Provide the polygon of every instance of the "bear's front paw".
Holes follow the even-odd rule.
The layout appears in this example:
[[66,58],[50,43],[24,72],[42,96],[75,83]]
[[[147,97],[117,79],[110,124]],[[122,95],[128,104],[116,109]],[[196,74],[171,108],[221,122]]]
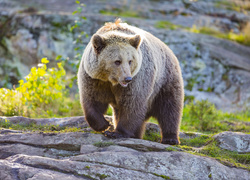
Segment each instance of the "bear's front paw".
[[118,132],[115,132],[105,131],[104,134],[106,137],[115,139],[122,138],[127,138],[127,136],[122,134]]
[[102,121],[104,122],[100,122],[92,125],[91,123],[92,130],[93,129],[96,131],[101,132],[109,128],[111,125],[108,121]]
[[177,139],[162,139],[161,142],[163,144],[175,145],[179,145],[180,143],[181,142]]

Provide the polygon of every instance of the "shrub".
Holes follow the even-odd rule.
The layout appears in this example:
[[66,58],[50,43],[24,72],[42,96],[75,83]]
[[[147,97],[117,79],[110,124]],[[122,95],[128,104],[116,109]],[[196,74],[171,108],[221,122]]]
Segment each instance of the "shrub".
[[189,110],[191,121],[193,125],[197,126],[199,130],[204,131],[211,131],[217,129],[218,121],[218,111],[212,103],[207,100],[201,100],[203,101],[198,101],[192,102],[187,105]]
[[61,115],[65,112],[69,111],[75,104],[67,101],[68,92],[65,88],[67,83],[65,76],[66,74],[62,63],[57,63],[57,67],[47,68],[46,64],[50,62],[44,57],[38,65],[38,67],[33,67],[28,75],[23,79],[19,81],[19,87],[10,90],[5,88],[0,89],[0,115],[11,116],[11,115],[32,116],[41,116],[46,117],[50,116]]

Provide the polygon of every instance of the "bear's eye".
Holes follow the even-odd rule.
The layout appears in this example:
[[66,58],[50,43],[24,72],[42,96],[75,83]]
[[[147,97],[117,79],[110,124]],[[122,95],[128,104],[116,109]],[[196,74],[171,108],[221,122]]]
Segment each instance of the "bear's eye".
[[129,65],[131,65],[132,61],[131,59],[129,62]]
[[121,61],[120,60],[116,60],[115,63],[116,65],[120,65],[121,63]]

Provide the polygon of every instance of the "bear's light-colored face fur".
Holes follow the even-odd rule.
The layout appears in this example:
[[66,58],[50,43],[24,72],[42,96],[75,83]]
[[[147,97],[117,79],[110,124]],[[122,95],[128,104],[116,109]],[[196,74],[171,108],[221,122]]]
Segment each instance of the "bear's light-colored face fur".
[[129,44],[121,43],[117,43],[119,44],[108,45],[100,54],[98,58],[98,60],[100,63],[100,67],[103,67],[105,70],[105,74],[103,74],[106,80],[110,81],[113,85],[115,85],[119,83],[121,86],[125,87],[129,84],[124,80],[127,78],[132,78],[135,76],[139,69],[137,68],[141,66],[138,64],[139,58],[139,56],[137,50]]
[[127,41],[120,42],[106,41],[102,36],[96,35],[98,36],[93,37],[93,45],[95,49],[95,53],[97,53],[98,70],[96,72],[95,78],[98,79],[111,82],[113,86],[119,84],[123,87],[127,87],[128,83],[133,80],[133,78],[138,72],[140,68],[142,62],[138,48],[140,41],[140,36],[128,37]]

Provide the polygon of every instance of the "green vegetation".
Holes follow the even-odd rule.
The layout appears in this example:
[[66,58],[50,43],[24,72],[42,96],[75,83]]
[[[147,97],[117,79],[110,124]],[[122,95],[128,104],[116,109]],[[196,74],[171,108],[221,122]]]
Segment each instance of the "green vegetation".
[[[211,134],[226,131],[240,131],[246,133],[250,133],[250,125],[249,127],[250,119],[250,113],[248,109],[244,111],[236,113],[232,113],[224,112],[215,108],[214,104],[211,103],[207,100],[200,101],[191,101],[185,105],[183,111],[183,115],[181,125],[181,131],[188,132],[200,132],[208,134]],[[160,142],[160,135],[157,133],[152,133],[148,134],[147,130],[145,133],[144,139],[152,141]],[[153,118],[150,118],[149,122],[156,123],[157,125],[157,120]]]
[[250,112],[247,110],[237,113],[228,113],[217,110],[213,104],[206,100],[201,100],[203,101],[197,101],[186,104],[183,110],[183,116],[181,126],[181,130],[184,131],[188,131],[208,133],[215,133],[225,131],[240,131],[246,133],[250,133],[250,126],[246,124],[250,123]]
[[126,7],[122,7],[124,8],[114,8],[110,10],[100,10],[100,13],[104,15],[114,16],[121,17],[129,17],[142,18],[142,17],[138,11],[135,11],[130,9]]
[[57,63],[57,67],[51,68],[47,68],[47,64],[50,62],[45,58],[43,58],[37,68],[35,67],[32,68],[30,73],[23,79],[19,81],[18,88],[10,89],[0,88],[0,116],[18,116],[41,117],[58,117],[76,115],[80,115],[82,114],[79,101],[78,99],[70,98],[66,86],[72,87],[72,85],[65,77],[66,73],[61,62]]
[[[197,155],[212,157],[213,158],[228,166],[233,167],[239,167],[244,168],[250,170],[250,153],[246,153],[242,154],[236,152],[232,152],[227,150],[222,149],[219,147],[217,142],[211,137],[215,134],[210,134],[212,135],[198,135],[197,137],[193,138],[192,137],[183,139],[183,138],[180,139],[181,143],[181,145],[166,148],[166,151],[178,151],[177,147],[178,148],[179,148],[185,152]],[[149,133],[144,136],[144,139],[148,140],[155,139],[155,135],[154,133],[150,134]],[[156,140],[158,143],[160,139],[160,135],[158,134],[159,139]],[[149,137],[152,135],[154,137]]]
[[170,177],[169,176],[161,175],[154,173],[152,174],[159,177],[160,177],[164,179],[170,179]]
[[146,140],[157,142],[160,142],[161,138],[161,135],[158,133],[154,132],[150,132],[146,131],[144,135],[143,139]]
[[224,9],[236,11],[245,13],[247,13],[245,12],[250,10],[250,2],[244,1],[246,2],[235,1],[231,1],[222,0],[215,2],[215,7],[220,8],[224,8]]
[[248,31],[238,34],[231,32],[227,33],[223,33],[214,29],[212,29],[208,27],[204,27],[198,28],[195,26],[187,30],[194,33],[198,33],[210,35],[218,38],[227,39],[233,41],[235,41],[241,44],[248,46],[250,46],[250,33],[248,28]]
[[180,28],[185,28],[183,26],[177,25],[174,24],[168,21],[158,21],[155,25],[156,28],[161,28],[173,30]]
[[222,163],[228,166],[233,167],[239,167],[244,168],[250,170],[250,153],[241,154],[239,153],[226,150],[219,148],[218,143],[212,138],[212,134],[207,136],[203,135],[202,136],[194,138],[195,139],[181,139],[181,145],[176,146],[184,150],[189,153],[198,155],[211,157],[216,159],[220,161]]
[[250,25],[246,25],[246,26],[242,31],[241,33],[237,34],[232,32],[224,33],[208,27],[203,27],[197,28],[195,25],[191,28],[189,28],[174,24],[168,21],[158,21],[155,25],[156,28],[160,28],[173,30],[178,29],[183,29],[193,33],[199,33],[208,35],[223,39],[225,39],[238,42],[239,43],[248,46],[250,46]]
[[101,179],[104,179],[111,176],[108,175],[102,174],[97,173],[96,175]]

